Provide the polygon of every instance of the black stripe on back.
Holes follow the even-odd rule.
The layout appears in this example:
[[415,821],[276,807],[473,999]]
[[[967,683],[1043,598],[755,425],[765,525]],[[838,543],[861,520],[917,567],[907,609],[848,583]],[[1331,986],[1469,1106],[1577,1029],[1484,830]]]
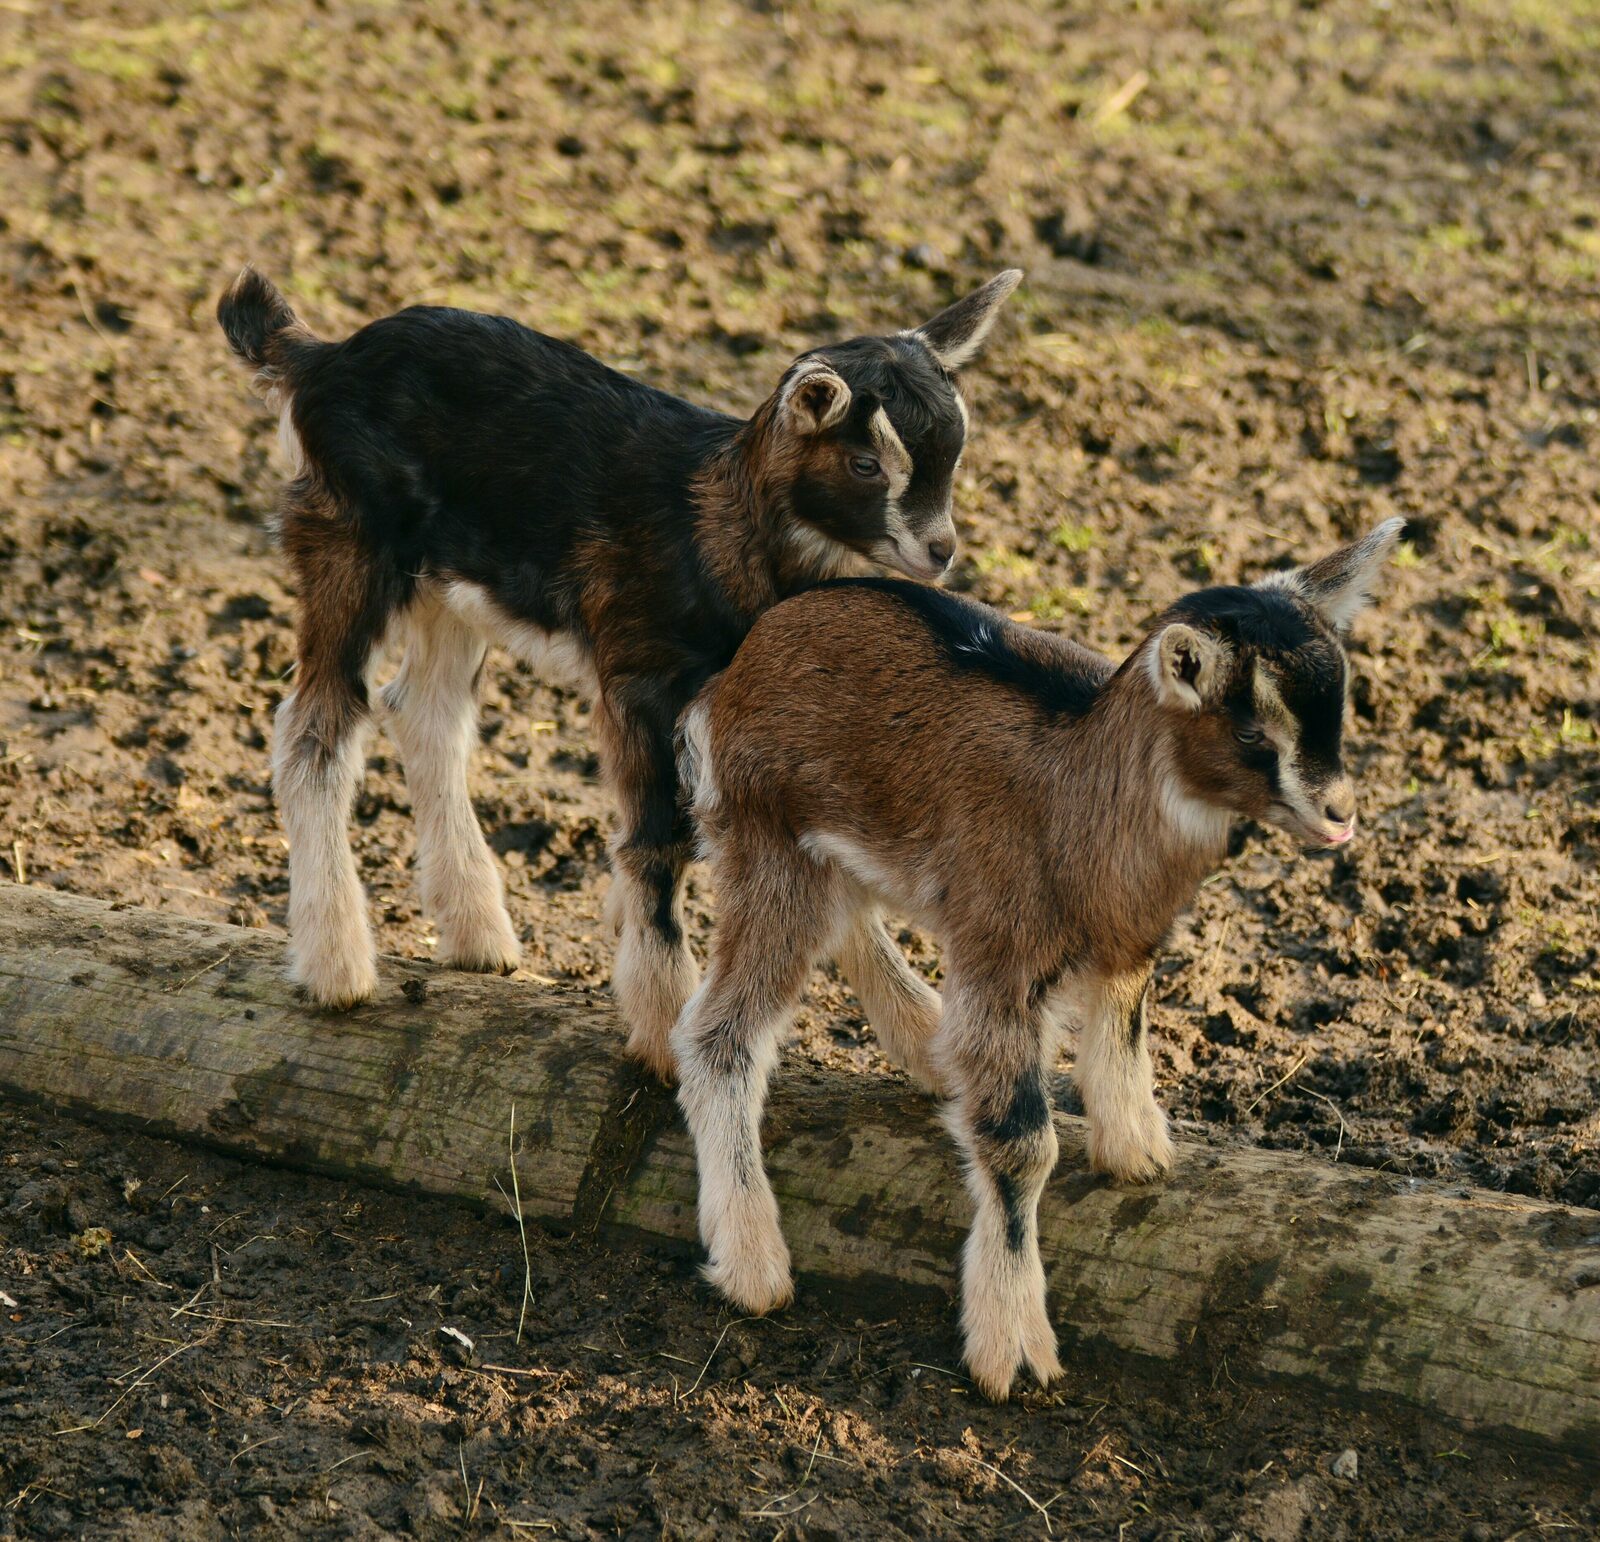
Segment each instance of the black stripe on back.
[[1022,694],[1050,713],[1079,717],[1090,711],[1100,693],[1101,685],[1087,675],[1073,670],[1066,664],[1043,660],[1018,651],[1010,639],[1025,630],[989,607],[962,598],[947,591],[908,581],[876,577],[830,579],[816,587],[833,589],[866,588],[898,601],[923,623],[954,669],[977,672]]

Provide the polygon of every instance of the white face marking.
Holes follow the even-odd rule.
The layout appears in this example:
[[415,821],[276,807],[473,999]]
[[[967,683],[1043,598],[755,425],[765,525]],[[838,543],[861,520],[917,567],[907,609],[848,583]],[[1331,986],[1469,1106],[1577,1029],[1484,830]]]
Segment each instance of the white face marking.
[[913,471],[913,461],[884,408],[879,406],[868,423],[869,432],[888,480],[890,501],[896,504],[909,485]]
[[908,486],[914,469],[912,458],[883,408],[879,407],[869,421],[869,431],[889,482],[888,499],[885,510],[886,537],[875,545],[872,554],[874,560],[918,579],[937,579],[945,571],[945,564],[936,561],[928,551],[929,541],[942,539],[955,546],[955,531],[953,521],[947,512],[919,533],[912,530],[899,505],[899,500]]
[[1327,844],[1339,844],[1349,836],[1349,827],[1327,818],[1311,795],[1303,777],[1299,761],[1299,724],[1284,702],[1276,682],[1268,670],[1257,664],[1255,672],[1253,698],[1258,718],[1278,756],[1279,801],[1291,815],[1290,832],[1301,838],[1309,838]]
[[552,632],[507,614],[484,588],[465,580],[455,579],[441,583],[440,600],[456,616],[536,670],[549,681],[576,690],[591,700],[598,699],[598,684],[592,659],[586,646],[572,633]]
[[1298,743],[1295,719],[1286,706],[1271,674],[1258,664],[1254,673],[1253,698],[1258,718],[1278,756],[1278,782],[1282,799],[1298,817],[1311,826],[1322,822],[1313,809],[1298,764]]

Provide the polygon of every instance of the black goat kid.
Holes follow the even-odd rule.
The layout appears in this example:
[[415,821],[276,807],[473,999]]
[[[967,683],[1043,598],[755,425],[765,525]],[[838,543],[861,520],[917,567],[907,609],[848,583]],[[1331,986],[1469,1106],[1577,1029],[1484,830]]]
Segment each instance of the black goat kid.
[[[788,367],[774,392],[746,422],[691,404],[616,373],[580,350],[503,318],[425,306],[403,310],[334,345],[315,339],[268,280],[247,268],[218,302],[219,323],[280,418],[283,445],[295,471],[282,500],[281,535],[300,593],[296,687],[278,711],[273,782],[290,844],[290,931],[294,975],[320,1003],[344,1007],[375,988],[374,947],[346,828],[374,704],[387,719],[404,763],[417,821],[422,898],[440,933],[439,959],[465,969],[510,971],[520,953],[498,875],[469,802],[465,772],[476,735],[475,686],[489,640],[588,689],[595,701],[602,755],[622,810],[613,855],[613,913],[621,933],[613,978],[635,1055],[665,1075],[672,1067],[667,1035],[697,976],[680,924],[683,870],[692,844],[673,759],[676,717],[769,605],[818,580],[872,561],[926,580],[942,575],[954,554],[951,483],[965,441],[966,413],[951,373],[973,356],[1021,274],[1007,270],[918,329],[812,350]],[[366,676],[391,634],[406,645],[398,676],[372,699]]]

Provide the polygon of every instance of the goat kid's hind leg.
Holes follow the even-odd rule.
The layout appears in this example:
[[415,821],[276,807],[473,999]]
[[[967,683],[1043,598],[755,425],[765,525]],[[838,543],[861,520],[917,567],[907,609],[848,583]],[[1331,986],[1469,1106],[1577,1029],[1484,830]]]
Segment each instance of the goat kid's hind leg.
[[1148,972],[1085,983],[1080,992],[1080,1036],[1075,1075],[1089,1121],[1088,1150],[1092,1168],[1124,1181],[1143,1182],[1169,1171],[1175,1157],[1166,1116],[1156,1101],[1147,1027]]
[[1001,1402],[1008,1397],[1017,1371],[1025,1366],[1044,1385],[1061,1373],[1055,1335],[1049,1320],[1037,1227],[1038,1202],[1059,1151],[1047,1088],[1047,1064],[1053,1036],[1043,1011],[961,988],[958,980],[947,991],[938,1052],[957,1091],[946,1118],[962,1152],[975,1214],[963,1254],[961,1315],[967,1364],[984,1395]]
[[439,930],[438,962],[464,970],[510,973],[519,963],[519,943],[505,906],[502,881],[471,804],[467,782],[469,762],[477,741],[476,685],[486,646],[478,634],[434,601],[425,600],[412,612],[410,637],[400,673],[379,695],[402,759],[418,829],[418,865],[424,908]]
[[719,909],[709,974],[686,1006],[671,1035],[680,1078],[679,1099],[694,1141],[699,1175],[699,1229],[709,1255],[705,1277],[742,1310],[762,1314],[787,1304],[793,1293],[788,1249],[782,1236],[777,1205],[761,1159],[760,1125],[770,1075],[778,1056],[780,1038],[816,958],[823,952],[836,903],[830,891],[834,876],[789,845],[786,851],[722,853],[715,864]]
[[371,725],[364,670],[395,605],[366,555],[358,549],[348,524],[322,506],[304,485],[290,487],[283,519],[283,542],[300,585],[295,687],[277,709],[272,763],[274,792],[289,845],[290,887],[289,914],[291,975],[317,1003],[345,1008],[370,996],[376,985],[375,952],[364,895],[348,839],[348,817],[364,762],[364,747]]
[[905,1070],[922,1089],[941,1095],[948,1091],[941,1074],[930,1057],[930,1046],[940,1023],[940,997],[909,965],[874,907],[861,912],[837,948],[836,960],[859,1001],[887,1057]]
[[680,806],[670,709],[643,686],[607,692],[599,715],[604,749],[621,807],[621,826],[611,846],[613,881],[606,909],[619,937],[613,971],[613,988],[629,1031],[626,1051],[669,1084],[675,1075],[670,1039],[672,1027],[697,984],[698,970],[685,938],[682,896],[691,843],[691,828],[687,810]]

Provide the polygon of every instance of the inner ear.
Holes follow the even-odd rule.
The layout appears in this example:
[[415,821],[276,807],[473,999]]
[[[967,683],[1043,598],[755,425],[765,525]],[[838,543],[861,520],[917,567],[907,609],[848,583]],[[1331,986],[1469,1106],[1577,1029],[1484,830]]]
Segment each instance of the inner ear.
[[793,378],[785,392],[782,405],[789,420],[797,432],[808,435],[820,434],[843,420],[851,406],[851,389],[838,374],[825,365],[817,364],[807,368]]
[[915,330],[914,335],[921,339],[947,371],[958,370],[975,355],[992,327],[1000,307],[1021,281],[1023,274],[1019,269],[1008,269],[997,275],[980,288],[952,305]]
[[1159,698],[1168,704],[1197,712],[1215,693],[1225,659],[1225,650],[1220,640],[1214,636],[1183,623],[1172,623],[1160,633],[1151,656],[1153,682]]

